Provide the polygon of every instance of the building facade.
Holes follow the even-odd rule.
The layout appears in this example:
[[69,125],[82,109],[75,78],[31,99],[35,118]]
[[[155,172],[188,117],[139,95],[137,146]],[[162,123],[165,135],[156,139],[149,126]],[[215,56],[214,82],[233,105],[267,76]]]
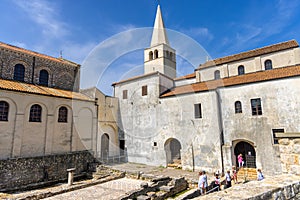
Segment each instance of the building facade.
[[194,73],[181,77],[175,78],[176,72],[176,51],[170,47],[161,14],[160,7],[158,5],[150,48],[145,49],[144,57],[144,75],[130,78],[113,84],[115,96],[119,99],[119,126],[124,133],[125,145],[128,155],[128,161],[160,166],[166,166],[170,164],[177,164],[186,169],[204,169],[211,172],[222,171],[226,170],[237,164],[237,155],[242,154],[247,167],[260,167],[267,173],[281,173],[282,169],[279,151],[277,133],[299,133],[300,128],[298,115],[300,111],[299,100],[300,51],[298,43],[294,40],[272,45],[233,55],[208,61],[199,66]]
[[79,92],[80,65],[61,58],[55,58],[21,48],[1,43],[0,44],[0,58],[1,63],[0,70],[0,141],[0,159],[23,157],[29,157],[72,152],[77,151],[87,150],[94,153],[96,149],[96,142],[95,144],[97,118],[94,100]]

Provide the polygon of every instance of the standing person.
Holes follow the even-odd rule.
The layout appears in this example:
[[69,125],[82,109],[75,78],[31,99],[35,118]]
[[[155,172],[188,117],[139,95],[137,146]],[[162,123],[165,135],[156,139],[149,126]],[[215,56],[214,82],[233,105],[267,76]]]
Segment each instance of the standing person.
[[257,172],[257,180],[260,181],[264,179],[264,177],[261,171],[261,169],[258,169]]
[[233,178],[235,185],[238,181],[237,180],[237,173],[236,168],[234,165],[232,168],[232,180]]
[[206,172],[204,171],[200,172],[199,171],[199,175],[198,188],[200,189],[201,195],[206,193],[206,189],[208,184],[207,183],[207,179]]
[[229,169],[225,175],[225,179],[226,187],[227,188],[231,187],[231,180],[230,171]]
[[219,176],[219,175],[217,172],[215,175],[214,187],[213,185],[214,189],[215,187],[214,191],[220,191],[221,186],[221,182]]
[[243,167],[244,162],[243,159],[242,154],[239,154],[238,156],[238,160],[239,168]]

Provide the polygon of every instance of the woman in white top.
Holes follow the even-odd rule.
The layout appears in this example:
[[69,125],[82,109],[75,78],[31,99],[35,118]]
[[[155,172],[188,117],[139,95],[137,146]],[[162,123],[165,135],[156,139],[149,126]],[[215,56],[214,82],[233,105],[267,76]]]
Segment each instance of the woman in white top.
[[203,172],[199,172],[198,188],[200,189],[201,194],[205,194],[206,193],[206,189],[208,185],[207,180],[207,176],[205,171],[201,171]]

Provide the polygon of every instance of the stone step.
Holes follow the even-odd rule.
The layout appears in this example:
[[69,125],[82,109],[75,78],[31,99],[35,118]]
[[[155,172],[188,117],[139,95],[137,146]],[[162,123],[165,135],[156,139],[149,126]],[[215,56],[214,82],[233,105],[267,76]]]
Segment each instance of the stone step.
[[244,180],[242,179],[251,180],[256,180],[257,178],[257,172],[255,168],[242,168],[238,170],[237,176],[238,180]]

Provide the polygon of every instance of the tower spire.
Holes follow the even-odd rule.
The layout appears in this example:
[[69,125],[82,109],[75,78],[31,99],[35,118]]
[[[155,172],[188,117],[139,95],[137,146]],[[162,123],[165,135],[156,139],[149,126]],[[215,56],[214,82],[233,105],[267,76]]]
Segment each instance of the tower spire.
[[160,44],[165,44],[169,45],[169,43],[168,39],[164,25],[164,24],[161,12],[160,5],[161,4],[158,4],[157,9],[155,21],[154,25],[153,34],[152,32],[151,46],[154,46]]

